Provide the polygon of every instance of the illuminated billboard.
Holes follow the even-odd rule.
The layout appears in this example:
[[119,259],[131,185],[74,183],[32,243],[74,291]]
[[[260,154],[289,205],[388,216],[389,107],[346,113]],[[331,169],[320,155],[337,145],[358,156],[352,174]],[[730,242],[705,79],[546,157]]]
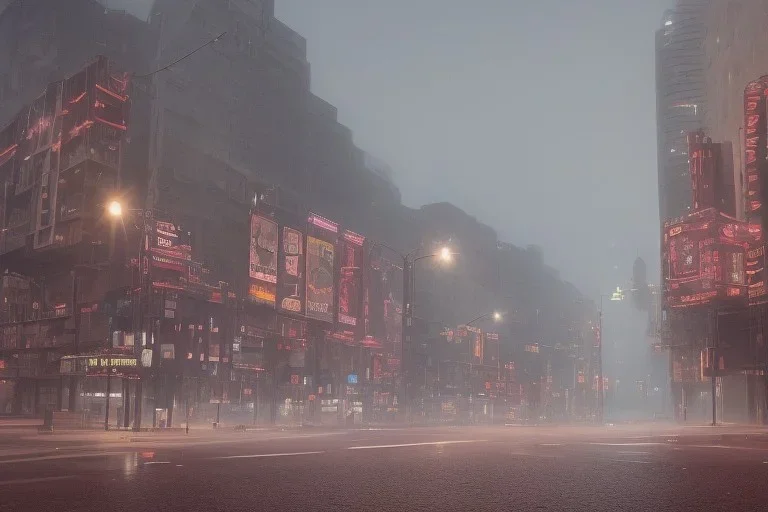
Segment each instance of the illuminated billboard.
[[305,265],[304,256],[304,235],[300,231],[287,227],[282,227],[282,234],[281,251],[279,265],[278,294],[279,306],[282,311],[298,314],[304,314],[304,295],[305,291],[304,276]]
[[745,89],[744,96],[744,133],[745,155],[744,160],[747,185],[747,220],[752,223],[758,224],[762,223],[763,208],[762,185],[764,180],[766,149],[766,117],[765,113],[766,105],[764,94],[766,87],[766,81],[763,77],[748,84]]
[[333,244],[313,237],[307,237],[306,264],[306,316],[320,321],[333,322],[334,288],[334,265],[335,249]]
[[482,331],[478,329],[477,331],[472,331],[473,338],[472,342],[474,362],[478,364],[482,364],[484,356],[484,337]]
[[748,285],[748,291],[750,302],[759,302],[766,294],[766,282],[765,278],[766,266],[765,255],[766,251],[765,244],[760,245],[750,248],[746,255],[746,277]]
[[277,277],[278,231],[277,223],[269,219],[253,214],[251,218],[251,226],[249,250],[249,275],[250,279],[249,290],[249,298],[255,301],[274,306],[276,299]]
[[751,242],[745,260],[750,303],[764,302],[768,295],[766,284],[765,243],[762,233],[766,226],[766,218],[768,213],[764,204],[766,200],[768,166],[766,149],[768,145],[768,117],[766,113],[766,101],[765,94],[768,90],[768,77],[764,76],[747,84],[744,93],[744,164],[745,168],[747,221],[755,239]]
[[737,301],[746,299],[748,294],[747,281],[747,247],[752,236],[747,224],[724,215],[711,208],[687,216],[684,220],[673,223],[666,223],[664,230],[664,255],[665,298],[670,307],[681,307],[708,303],[717,300]]
[[362,293],[362,266],[364,237],[345,230],[342,240],[341,266],[338,289],[338,323],[352,328],[358,326],[361,315]]
[[172,223],[158,220],[154,222],[154,229],[150,240],[152,253],[167,258],[183,260],[187,261],[191,259],[191,242],[189,233],[185,231],[179,226]]

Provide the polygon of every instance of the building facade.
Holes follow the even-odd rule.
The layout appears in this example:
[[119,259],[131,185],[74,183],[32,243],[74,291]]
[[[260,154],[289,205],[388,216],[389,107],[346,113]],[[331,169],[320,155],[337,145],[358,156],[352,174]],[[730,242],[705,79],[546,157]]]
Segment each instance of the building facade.
[[706,65],[704,71],[706,100],[708,107],[705,113],[705,123],[713,140],[728,142],[733,146],[735,181],[739,186],[737,197],[739,216],[744,215],[746,204],[746,183],[744,155],[745,144],[744,123],[744,91],[749,83],[768,73],[768,36],[762,28],[768,19],[768,5],[762,0],[711,2],[706,18],[707,32],[703,46]]
[[[400,376],[402,275],[397,256],[381,249],[379,241],[404,254],[416,248],[429,251],[437,241],[458,243],[466,258],[447,274],[436,268],[420,269],[417,299],[424,323],[459,322],[514,295],[509,308],[537,310],[526,298],[526,287],[544,281],[537,304],[555,319],[566,303],[558,300],[558,286],[577,294],[541,264],[503,267],[498,261],[496,232],[448,204],[412,209],[403,205],[386,167],[355,146],[350,129],[338,123],[336,108],[311,93],[305,40],[274,17],[273,1],[158,0],[143,13],[110,10],[119,3],[90,0],[14,0],[0,11],[0,164],[2,168],[2,294],[12,306],[1,310],[3,380],[12,385],[2,412],[38,414],[46,408],[111,412],[111,424],[126,426],[138,417],[161,426],[179,424],[179,413],[200,421],[218,421],[222,408],[232,421],[316,419],[327,413],[336,419],[366,402],[387,414],[396,408],[395,383]],[[64,92],[85,72],[87,89],[82,96]],[[112,200],[122,204],[121,223],[104,216]],[[89,109],[75,125],[68,125],[81,100]],[[547,333],[551,340],[567,339],[565,323]],[[64,133],[61,143],[42,129]]]

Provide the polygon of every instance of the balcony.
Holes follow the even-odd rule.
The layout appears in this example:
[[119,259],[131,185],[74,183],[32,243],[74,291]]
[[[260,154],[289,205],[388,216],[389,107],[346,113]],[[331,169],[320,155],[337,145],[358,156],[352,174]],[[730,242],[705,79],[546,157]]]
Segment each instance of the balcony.
[[83,206],[85,199],[84,193],[74,193],[61,200],[57,209],[58,211],[58,221],[64,222],[81,217],[83,214]]
[[26,243],[26,238],[30,233],[30,218],[22,219],[10,220],[8,228],[4,230],[0,239],[0,254],[4,254],[20,248],[24,247]]

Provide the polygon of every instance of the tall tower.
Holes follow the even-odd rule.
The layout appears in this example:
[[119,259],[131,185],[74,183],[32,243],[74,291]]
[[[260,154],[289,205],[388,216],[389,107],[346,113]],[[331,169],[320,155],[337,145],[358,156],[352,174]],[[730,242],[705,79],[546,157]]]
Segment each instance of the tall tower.
[[686,134],[703,128],[705,106],[704,63],[703,43],[706,32],[705,18],[709,0],[678,0],[675,9],[666,12],[662,21],[662,26],[656,33],[657,138],[658,158],[659,213],[660,221],[685,215],[691,208],[690,178],[688,164],[688,152]]

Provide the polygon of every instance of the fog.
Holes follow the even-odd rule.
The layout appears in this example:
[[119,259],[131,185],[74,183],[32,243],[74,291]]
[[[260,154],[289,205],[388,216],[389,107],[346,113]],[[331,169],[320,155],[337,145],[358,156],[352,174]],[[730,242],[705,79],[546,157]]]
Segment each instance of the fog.
[[658,276],[658,225],[653,37],[669,0],[639,2],[544,0],[530,2],[491,0],[476,3],[453,0],[390,1],[360,0],[277,0],[276,16],[307,38],[313,91],[339,108],[339,119],[353,130],[357,144],[390,163],[406,204],[413,206],[447,199],[498,230],[500,237],[518,245],[537,244],[544,248],[545,260],[592,298],[628,281],[634,257],[641,255],[649,264],[649,276]]

